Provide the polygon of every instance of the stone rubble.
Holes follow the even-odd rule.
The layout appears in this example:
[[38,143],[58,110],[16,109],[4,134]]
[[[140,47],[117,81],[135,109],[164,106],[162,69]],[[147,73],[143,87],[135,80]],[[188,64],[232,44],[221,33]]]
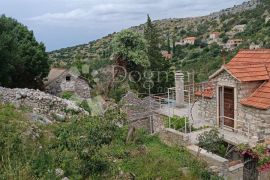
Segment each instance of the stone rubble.
[[33,113],[29,115],[33,121],[39,121],[46,124],[52,123],[50,122],[55,119],[55,116],[62,120],[69,117],[73,115],[89,115],[89,113],[75,104],[74,102],[54,96],[50,94],[45,93],[39,90],[14,88],[15,89],[0,87],[0,103],[8,104],[12,104],[16,107],[22,107],[31,109]]

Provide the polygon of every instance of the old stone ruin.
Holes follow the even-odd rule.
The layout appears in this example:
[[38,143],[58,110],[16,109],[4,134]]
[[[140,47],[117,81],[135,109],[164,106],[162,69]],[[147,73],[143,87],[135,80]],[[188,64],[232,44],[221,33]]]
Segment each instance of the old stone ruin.
[[54,96],[43,92],[38,90],[28,89],[21,89],[17,88],[13,89],[8,88],[0,87],[0,103],[7,104],[11,104],[16,107],[20,107],[27,108],[33,113],[28,114],[32,120],[41,122],[42,123],[47,124],[51,123],[55,121],[63,121],[70,118],[71,116],[75,115],[79,116],[88,115],[88,112],[76,105],[74,102]]

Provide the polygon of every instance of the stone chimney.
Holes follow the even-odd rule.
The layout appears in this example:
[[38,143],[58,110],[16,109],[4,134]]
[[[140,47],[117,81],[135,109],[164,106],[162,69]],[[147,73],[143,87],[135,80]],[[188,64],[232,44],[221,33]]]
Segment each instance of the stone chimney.
[[175,86],[176,90],[175,88],[176,98],[176,107],[182,108],[183,106],[184,108],[184,74],[180,71],[176,71],[175,74]]

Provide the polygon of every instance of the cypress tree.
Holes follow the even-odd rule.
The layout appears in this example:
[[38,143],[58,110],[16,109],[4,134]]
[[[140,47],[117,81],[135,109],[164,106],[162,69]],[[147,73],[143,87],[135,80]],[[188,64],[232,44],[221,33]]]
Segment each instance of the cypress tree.
[[[164,59],[162,56],[160,47],[161,45],[160,35],[155,25],[153,24],[149,15],[147,15],[147,22],[144,29],[144,38],[146,39],[147,43],[147,54],[150,64],[149,70],[155,72],[153,77],[152,80],[154,82],[154,86],[151,90],[151,93],[166,92],[165,88],[170,86],[170,82],[174,82],[169,80],[168,80],[164,73],[165,72],[169,73],[169,69],[170,65],[169,61]],[[161,73],[161,74],[158,74],[158,72]],[[162,73],[162,71],[163,72],[163,76]]]
[[176,40],[177,29],[175,26],[174,30],[172,40],[173,38],[173,49],[172,50],[173,54],[175,54],[176,48],[175,46]]
[[153,70],[160,70],[162,63],[163,65],[164,60],[161,53],[160,45],[161,43],[159,38],[159,34],[154,24],[153,24],[149,15],[147,15],[147,21],[146,25],[144,29],[144,38],[146,39],[147,43],[147,52],[148,58],[150,62],[150,69]]
[[171,54],[171,50],[170,41],[170,36],[168,32],[167,37],[167,50],[169,54]]

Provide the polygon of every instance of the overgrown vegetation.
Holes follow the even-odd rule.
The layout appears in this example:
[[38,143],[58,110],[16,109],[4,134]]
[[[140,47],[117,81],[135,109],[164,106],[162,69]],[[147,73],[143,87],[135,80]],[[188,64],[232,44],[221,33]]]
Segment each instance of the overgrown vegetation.
[[[209,179],[212,175],[205,169],[205,165],[190,154],[185,149],[169,147],[160,142],[158,137],[149,135],[143,130],[136,131],[134,138],[131,142],[127,143],[125,141],[128,128],[116,126],[116,122],[123,122],[125,116],[115,109],[109,111],[102,117],[87,117],[66,122],[59,123],[51,125],[44,125],[33,122],[25,114],[25,110],[21,110],[9,105],[0,105],[0,151],[1,155],[0,164],[0,179],[32,179],[57,179],[63,177],[67,177],[71,179],[120,179],[134,176],[138,179],[160,178],[165,179]],[[56,177],[55,173],[56,169],[62,169],[64,173],[61,177]],[[184,174],[180,169],[186,167],[189,169],[188,174]]]
[[217,129],[212,129],[209,131],[207,131],[199,135],[198,138],[199,144],[198,142],[199,147],[200,147],[208,151],[219,155],[223,157],[225,156],[226,152],[226,144],[223,139],[223,137],[221,137]]
[[242,156],[250,158],[256,163],[257,169],[257,170],[261,172],[265,172],[270,171],[270,155],[268,146],[265,144],[258,144],[254,147],[252,148],[248,146],[250,145],[245,144],[241,144],[237,146],[237,150],[242,154]]
[[165,122],[165,127],[168,128],[172,128],[177,130],[181,130],[185,128],[185,125],[187,129],[189,127],[189,123],[188,118],[182,117],[181,117],[174,115],[174,116],[170,118],[168,117],[166,117],[164,118]]

